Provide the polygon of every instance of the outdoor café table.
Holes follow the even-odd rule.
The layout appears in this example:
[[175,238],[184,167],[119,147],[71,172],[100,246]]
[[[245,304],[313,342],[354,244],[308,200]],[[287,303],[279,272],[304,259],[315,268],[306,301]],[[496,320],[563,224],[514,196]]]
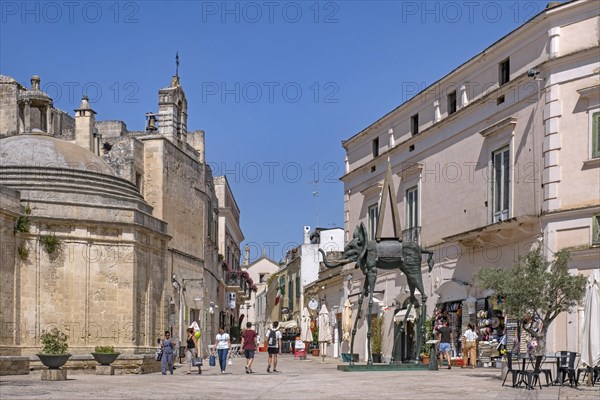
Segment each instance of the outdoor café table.
[[546,360],[556,360],[554,364],[555,364],[556,377],[554,381],[551,383],[554,385],[561,385],[562,387],[563,382],[562,378],[563,374],[560,374],[559,371],[562,359],[568,359],[569,357],[569,353],[562,355],[551,354],[545,353]]

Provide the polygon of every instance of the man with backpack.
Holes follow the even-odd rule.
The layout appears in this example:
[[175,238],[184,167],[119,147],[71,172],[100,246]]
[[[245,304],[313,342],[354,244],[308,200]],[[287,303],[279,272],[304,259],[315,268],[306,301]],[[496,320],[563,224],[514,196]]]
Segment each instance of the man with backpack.
[[277,356],[281,349],[282,334],[278,329],[278,321],[274,321],[272,327],[267,332],[266,339],[267,337],[268,359],[268,363],[267,372],[270,373],[271,371],[271,365],[273,365],[273,372],[279,372],[276,370],[277,366]]

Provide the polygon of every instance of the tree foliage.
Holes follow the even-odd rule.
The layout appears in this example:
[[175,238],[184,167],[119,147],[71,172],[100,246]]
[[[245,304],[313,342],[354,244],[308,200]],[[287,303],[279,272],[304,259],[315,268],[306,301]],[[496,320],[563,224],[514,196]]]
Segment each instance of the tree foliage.
[[379,316],[372,319],[372,324],[371,328],[372,332],[371,342],[372,348],[372,354],[381,354],[382,350],[383,340],[383,325],[384,321],[383,317]]
[[522,328],[533,337],[537,339],[539,347],[538,352],[545,352],[545,340],[548,328],[551,323],[560,313],[571,310],[583,301],[585,291],[586,277],[579,275],[570,275],[568,268],[570,252],[564,249],[557,252],[551,262],[545,259],[539,250],[532,251],[520,259],[518,263],[509,269],[489,268],[481,269],[476,276],[479,283],[482,287],[495,291],[497,295],[502,297],[504,301],[504,308],[509,315],[523,321]]

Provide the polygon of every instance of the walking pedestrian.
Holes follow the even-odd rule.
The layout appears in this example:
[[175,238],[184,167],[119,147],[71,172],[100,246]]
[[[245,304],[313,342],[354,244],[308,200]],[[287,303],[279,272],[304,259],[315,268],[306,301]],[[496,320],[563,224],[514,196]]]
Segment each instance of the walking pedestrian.
[[463,334],[464,343],[463,354],[463,363],[462,368],[467,368],[467,360],[469,357],[470,361],[471,368],[475,368],[476,362],[476,343],[478,336],[472,323],[467,323],[467,330]]
[[173,374],[173,356],[175,345],[174,341],[171,339],[169,331],[165,331],[165,337],[161,343],[161,348],[163,353],[161,360],[161,370],[163,375],[166,375],[167,369],[169,370],[170,374]]
[[241,347],[244,351],[246,359],[246,363],[245,370],[247,374],[252,373],[252,366],[256,349],[256,342],[257,336],[256,332],[252,329],[252,323],[247,321],[246,328],[242,334],[241,339]]
[[[198,338],[197,338],[193,328],[187,328],[187,334],[186,353],[185,351],[187,366],[187,370],[186,374],[191,374],[192,360],[194,358],[199,354],[199,349]],[[200,374],[202,373],[201,369],[201,365],[198,365],[198,373]]]
[[447,320],[443,319],[442,322],[442,326],[438,330],[438,338],[440,355],[439,356],[439,362],[440,368],[443,364],[443,356],[445,353],[448,364],[448,369],[451,369],[451,358],[450,354],[451,348],[452,332],[451,328],[448,327]]
[[221,370],[221,374],[225,373],[227,362],[227,356],[229,351],[230,345],[230,338],[229,334],[224,332],[224,328],[222,325],[219,329],[219,334],[216,335],[215,347],[218,353],[219,363]]
[[270,373],[271,371],[271,365],[273,365],[273,372],[277,372],[277,357],[279,352],[281,352],[281,345],[282,335],[278,328],[278,321],[274,321],[272,327],[267,332],[268,359],[268,363],[267,372]]

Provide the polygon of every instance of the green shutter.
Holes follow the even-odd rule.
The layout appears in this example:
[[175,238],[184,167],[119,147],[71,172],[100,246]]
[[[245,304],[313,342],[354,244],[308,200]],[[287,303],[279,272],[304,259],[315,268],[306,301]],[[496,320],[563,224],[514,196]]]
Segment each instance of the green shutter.
[[600,158],[600,112],[597,112],[592,115],[592,151],[591,158]]
[[283,276],[282,275],[279,279],[279,286],[278,284],[282,296],[285,295],[285,277]]
[[293,311],[293,303],[294,305],[293,298],[293,293],[294,295],[293,288],[293,281],[291,276],[288,277],[289,281],[288,284],[289,288],[288,293],[289,293],[288,300],[288,306],[290,313]]

